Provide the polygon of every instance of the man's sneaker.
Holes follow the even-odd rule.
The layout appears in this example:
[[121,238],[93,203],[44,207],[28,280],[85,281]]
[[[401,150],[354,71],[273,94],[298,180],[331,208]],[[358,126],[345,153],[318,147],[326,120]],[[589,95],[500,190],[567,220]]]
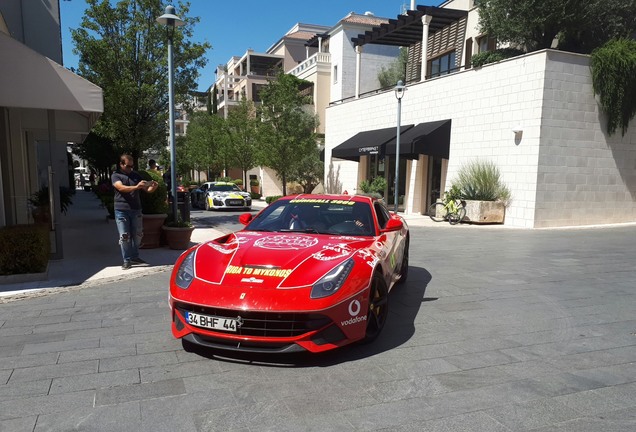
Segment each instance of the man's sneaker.
[[130,260],[130,262],[134,265],[148,265],[148,263],[142,259],[138,257]]
[[131,268],[132,266],[131,262],[127,261],[123,263],[122,268],[123,270],[127,270]]

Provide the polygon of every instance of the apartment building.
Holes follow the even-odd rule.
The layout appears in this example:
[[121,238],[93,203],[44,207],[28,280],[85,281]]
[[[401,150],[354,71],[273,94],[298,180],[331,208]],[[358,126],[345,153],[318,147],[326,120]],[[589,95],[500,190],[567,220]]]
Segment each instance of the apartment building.
[[96,86],[61,66],[62,59],[59,0],[27,2],[16,0],[2,0],[0,6],[0,226],[33,223],[27,202],[30,195],[44,186],[48,186],[55,204],[53,211],[52,238],[53,257],[62,258],[61,231],[55,222],[60,220],[59,186],[69,186],[70,175],[67,160],[67,142],[82,142],[103,111],[102,90]]
[[355,192],[362,180],[384,175],[389,185],[385,194],[388,202],[394,203],[397,119],[400,114],[400,135],[398,197],[400,212],[424,214],[431,203],[448,189],[461,166],[475,159],[493,161],[502,172],[504,181],[512,192],[512,200],[506,210],[505,226],[531,228],[636,222],[636,128],[631,126],[625,135],[608,135],[605,129],[606,116],[599,109],[592,87],[589,56],[551,50],[542,50],[478,68],[470,67],[473,53],[494,48],[494,40],[478,31],[478,10],[473,0],[450,0],[438,7],[416,6],[390,23],[351,38],[357,50],[356,76],[365,75],[365,50],[374,45],[408,46],[407,88],[402,99],[400,113],[393,89],[364,94],[356,81],[354,98],[332,102],[326,110],[325,159],[325,186],[329,192]]
[[[218,114],[224,115],[243,98],[259,102],[259,90],[281,69],[311,83],[305,91],[312,96],[313,104],[310,108],[319,117],[318,135],[325,134],[325,110],[331,101],[354,97],[354,91],[356,54],[351,37],[380,25],[389,22],[387,18],[377,17],[370,13],[358,14],[351,12],[332,26],[297,24],[264,53],[256,53],[252,50],[247,50],[243,56],[231,58],[226,65],[218,66],[215,84]],[[399,47],[376,46],[368,51],[368,65],[374,65],[366,69],[360,79],[362,91],[372,91],[379,87],[378,74],[382,67],[387,67],[399,56]],[[249,171],[250,176],[259,180],[264,196],[282,195],[282,185],[275,172],[266,167],[259,167]]]

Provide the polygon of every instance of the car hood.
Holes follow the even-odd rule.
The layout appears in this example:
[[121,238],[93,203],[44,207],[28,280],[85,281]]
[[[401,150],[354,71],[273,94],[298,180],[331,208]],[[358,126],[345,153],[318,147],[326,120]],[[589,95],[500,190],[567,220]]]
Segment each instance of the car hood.
[[217,284],[266,288],[282,288],[305,287],[315,283],[334,267],[349,258],[357,255],[360,260],[366,260],[372,268],[375,257],[374,248],[369,249],[374,243],[373,238],[350,237],[326,235],[310,235],[299,233],[269,233],[249,231],[241,231],[218,239],[201,244],[197,249],[195,259],[195,274],[198,279],[211,283]]

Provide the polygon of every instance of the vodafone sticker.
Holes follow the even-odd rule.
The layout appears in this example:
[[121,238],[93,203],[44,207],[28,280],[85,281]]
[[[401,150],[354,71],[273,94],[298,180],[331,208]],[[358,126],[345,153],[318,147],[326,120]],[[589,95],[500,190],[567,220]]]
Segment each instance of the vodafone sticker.
[[357,300],[353,300],[349,305],[349,312],[351,316],[356,316],[359,314],[361,307],[361,305],[359,301]]

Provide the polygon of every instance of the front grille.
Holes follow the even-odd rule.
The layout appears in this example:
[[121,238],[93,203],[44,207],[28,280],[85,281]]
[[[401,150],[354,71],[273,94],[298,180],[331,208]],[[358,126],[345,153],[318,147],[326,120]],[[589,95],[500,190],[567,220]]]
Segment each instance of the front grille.
[[322,328],[332,322],[327,316],[314,313],[290,313],[268,312],[258,312],[207,307],[195,306],[184,304],[177,304],[176,308],[183,316],[187,311],[210,316],[236,319],[240,317],[243,323],[239,329],[235,332],[227,333],[243,336],[270,337],[294,337]]

